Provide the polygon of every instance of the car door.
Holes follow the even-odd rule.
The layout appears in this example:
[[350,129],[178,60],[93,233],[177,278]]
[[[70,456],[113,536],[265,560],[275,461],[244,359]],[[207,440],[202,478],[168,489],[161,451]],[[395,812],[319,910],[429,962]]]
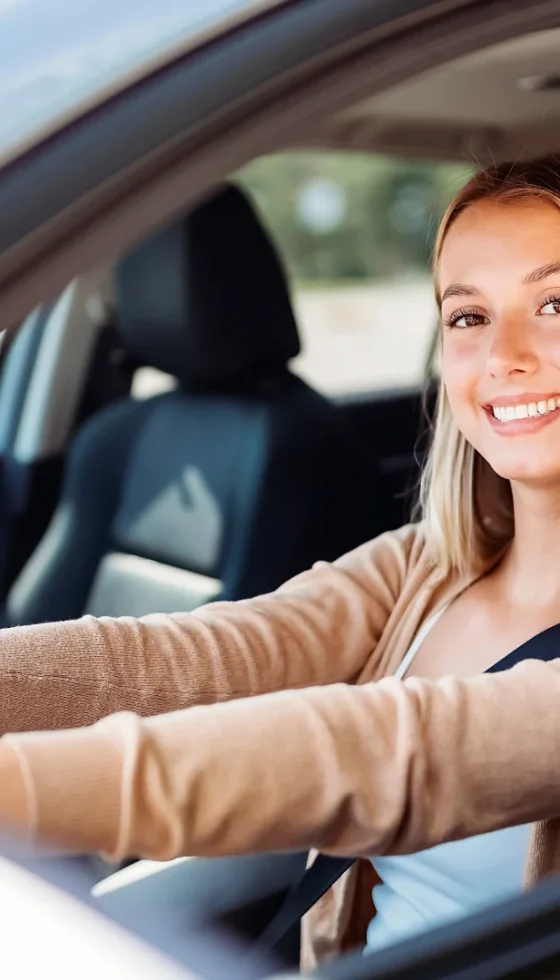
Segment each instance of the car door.
[[362,955],[345,957],[318,970],[317,977],[326,980],[414,980],[421,976],[440,980],[555,980],[560,970],[560,930],[557,925],[560,908],[560,882],[555,876],[528,893],[460,921],[421,935],[370,957]]

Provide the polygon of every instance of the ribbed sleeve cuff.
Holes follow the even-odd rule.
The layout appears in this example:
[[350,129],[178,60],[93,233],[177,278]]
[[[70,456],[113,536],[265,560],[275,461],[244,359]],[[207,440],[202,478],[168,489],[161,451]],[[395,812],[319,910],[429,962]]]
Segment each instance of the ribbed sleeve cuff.
[[123,766],[123,744],[114,731],[95,726],[90,728],[51,732],[7,735],[3,738],[18,758],[28,798],[29,822],[29,843],[37,843],[56,848],[61,845],[65,852],[114,854],[119,844],[121,804],[121,782]]

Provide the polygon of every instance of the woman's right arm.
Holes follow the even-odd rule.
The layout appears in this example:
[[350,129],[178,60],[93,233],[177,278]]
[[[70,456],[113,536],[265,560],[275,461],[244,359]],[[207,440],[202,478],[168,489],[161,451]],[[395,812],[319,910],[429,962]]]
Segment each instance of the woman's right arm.
[[454,840],[560,815],[560,660],[550,662],[526,661],[507,671],[459,680],[449,677],[436,682],[416,677],[357,685],[338,684],[272,694],[141,719],[132,714],[118,714],[89,727],[63,732],[25,733],[0,739],[0,824],[32,844],[42,842],[72,853],[100,852],[115,862],[134,855],[163,861],[183,855],[210,857],[261,852],[318,850],[335,855],[405,854]]
[[411,545],[419,532],[407,528],[395,534],[384,535],[332,564],[319,563],[272,594],[236,603],[214,603],[189,614],[153,615],[138,619],[95,619],[89,616],[77,621],[15,628],[0,632],[0,733],[84,726],[114,712],[131,711],[141,715],[159,714],[198,704],[207,704],[279,690],[351,681],[358,673],[375,646],[401,590]]

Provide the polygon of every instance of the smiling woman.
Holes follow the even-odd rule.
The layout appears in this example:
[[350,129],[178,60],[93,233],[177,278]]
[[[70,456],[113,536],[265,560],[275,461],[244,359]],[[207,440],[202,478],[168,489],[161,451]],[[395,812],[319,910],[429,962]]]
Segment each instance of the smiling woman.
[[116,3],[105,0],[69,3],[65,0],[0,0],[0,163],[20,149],[47,134],[51,128],[69,120],[86,105],[96,105],[110,90],[117,91],[130,82],[208,39],[267,9],[278,5],[281,0],[173,0],[161,0],[156,4],[143,0],[120,0]]
[[[560,172],[557,158],[553,157],[534,163],[503,166],[476,174],[451,204],[442,222],[435,248],[437,296],[443,319],[442,347],[443,371],[435,438],[424,480],[424,508],[441,568],[481,568],[511,540],[514,528],[511,480],[533,479],[540,483],[560,477],[558,435],[550,425],[560,418],[560,329]],[[527,451],[526,437],[542,432],[544,436]]]
[[0,745],[0,817],[35,840],[53,841],[70,850],[100,851],[116,859],[141,855],[161,860],[185,854],[208,856],[318,848],[334,855],[362,855],[361,867],[307,920],[306,960],[359,942],[374,950],[504,899],[560,867],[557,819],[531,831],[528,822],[560,817],[560,659],[554,646],[536,663],[526,643],[560,621],[560,425],[560,276],[560,158],[488,170],[472,180],[447,211],[437,242],[435,272],[442,308],[442,381],[433,444],[423,484],[424,520],[381,536],[331,563],[321,562],[268,595],[233,603],[213,602],[189,614],[94,619],[5,630],[0,641],[0,730],[8,733]]

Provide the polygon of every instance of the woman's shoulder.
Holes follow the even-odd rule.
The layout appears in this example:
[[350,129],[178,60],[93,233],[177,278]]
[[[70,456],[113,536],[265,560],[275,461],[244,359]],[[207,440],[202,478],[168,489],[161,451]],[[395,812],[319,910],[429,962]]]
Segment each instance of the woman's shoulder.
[[340,558],[337,563],[373,563],[385,562],[408,568],[409,566],[417,564],[419,560],[427,560],[427,548],[426,531],[424,521],[410,523],[394,530],[387,531],[366,542]]
[[396,600],[411,577],[422,579],[428,576],[433,569],[426,538],[425,526],[422,521],[405,525],[395,530],[385,532],[343,556],[335,562],[335,566],[360,580],[362,585],[369,583],[377,588],[382,582]]

